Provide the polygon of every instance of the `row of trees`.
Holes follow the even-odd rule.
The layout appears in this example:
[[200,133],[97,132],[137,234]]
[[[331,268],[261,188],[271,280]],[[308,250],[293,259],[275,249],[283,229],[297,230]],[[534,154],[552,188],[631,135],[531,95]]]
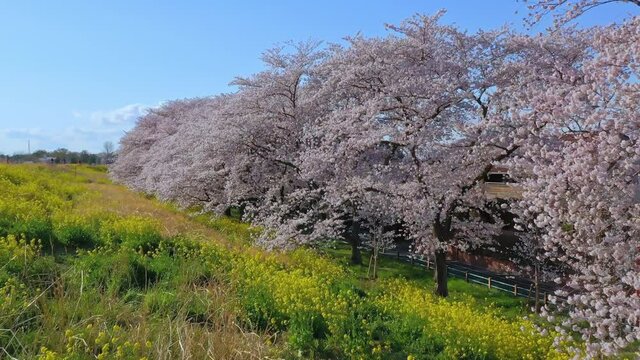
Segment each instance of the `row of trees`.
[[111,164],[115,158],[115,147],[112,142],[108,141],[103,144],[103,150],[99,153],[94,153],[84,150],[79,152],[69,150],[65,148],[59,148],[52,151],[42,150],[38,150],[28,154],[22,154],[4,155],[0,154],[0,162],[16,163],[35,162],[41,162],[61,164],[79,164]]
[[[267,248],[285,248],[341,238],[353,244],[353,260],[358,262],[361,233],[374,248],[390,240],[390,230],[400,229],[413,240],[415,252],[435,257],[438,294],[447,296],[445,253],[452,246],[464,249],[486,243],[502,228],[501,215],[505,210],[514,213],[526,239],[527,253],[537,262],[554,261],[569,269],[565,284],[573,290],[562,305],[569,313],[559,328],[565,336],[581,333],[590,355],[615,353],[640,338],[640,192],[638,186],[640,160],[640,17],[619,25],[582,30],[558,28],[532,37],[503,29],[470,34],[439,23],[442,13],[432,16],[415,16],[398,25],[388,25],[389,37],[350,37],[346,46],[321,47],[315,43],[290,44],[264,52],[265,71],[233,81],[239,91],[209,98],[172,101],[150,112],[122,139],[118,159],[111,169],[114,178],[138,190],[155,194],[160,198],[222,214],[237,206],[248,220],[264,229],[257,240]],[[481,183],[495,165],[506,165],[523,189],[523,198],[509,204],[487,200]],[[567,2],[540,2],[531,6],[541,14]],[[580,1],[576,6],[593,6],[595,1]]]

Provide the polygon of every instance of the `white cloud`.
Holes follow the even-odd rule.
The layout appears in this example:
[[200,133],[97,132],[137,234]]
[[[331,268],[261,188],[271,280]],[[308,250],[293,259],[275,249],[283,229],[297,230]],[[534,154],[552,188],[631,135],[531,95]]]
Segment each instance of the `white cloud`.
[[123,125],[132,125],[141,116],[147,113],[148,109],[156,106],[150,106],[142,104],[130,104],[117,109],[105,111],[96,111],[91,113],[89,117],[92,122],[107,126],[116,125],[116,126]]
[[74,119],[72,126],[61,128],[10,128],[0,129],[0,153],[26,152],[28,140],[31,144],[31,150],[44,149],[51,150],[62,147],[76,151],[85,150],[97,152],[101,151],[102,145],[105,141],[111,141],[116,144],[124,133],[132,128],[139,117],[145,115],[149,109],[160,106],[160,104],[150,106],[137,103],[110,110],[101,110],[89,112],[85,112],[74,110],[70,114]]

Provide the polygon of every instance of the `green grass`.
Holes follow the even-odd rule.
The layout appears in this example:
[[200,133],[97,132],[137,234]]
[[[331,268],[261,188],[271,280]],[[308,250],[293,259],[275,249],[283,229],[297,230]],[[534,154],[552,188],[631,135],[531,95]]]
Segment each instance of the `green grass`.
[[[362,251],[363,263],[360,265],[353,265],[349,263],[351,249],[347,244],[337,243],[333,246],[321,248],[321,252],[352,270],[355,283],[365,287],[374,287],[377,281],[379,280],[400,278],[408,280],[423,287],[428,291],[435,289],[434,274],[433,270],[428,270],[416,264],[412,264],[387,256],[379,256],[378,280],[375,280],[368,280],[367,275],[370,252]],[[481,310],[490,307],[494,307],[500,309],[500,314],[506,318],[513,319],[530,314],[530,308],[525,299],[519,298],[498,290],[488,288],[477,284],[469,283],[461,279],[449,278],[448,283],[450,299],[454,301],[463,301],[472,303]]]
[[[480,309],[495,307],[499,309],[505,318],[514,319],[530,314],[531,304],[527,304],[526,300],[503,292],[455,278],[450,278],[448,283],[451,299],[455,300],[471,302]],[[233,243],[239,245],[248,245],[253,232],[247,224],[240,221],[238,212],[232,212],[233,217],[219,217],[204,213],[199,208],[181,209],[174,204],[157,201],[158,205],[163,207],[175,213],[187,213],[191,220],[224,234]],[[386,256],[381,256],[379,260],[378,275],[380,280],[402,278],[413,282],[427,289],[435,288],[433,270],[427,270],[422,267]],[[351,248],[343,243],[336,242],[317,249],[319,253],[329,257],[338,263],[349,268],[352,273],[352,281],[354,285],[369,288],[375,287],[376,281],[367,280],[369,252],[363,251],[363,264],[356,266],[349,263]]]
[[552,336],[536,332],[531,320],[522,319],[524,304],[517,298],[458,280],[450,280],[450,296],[446,301],[433,295],[432,272],[387,257],[380,260],[379,280],[366,280],[367,266],[348,266],[349,250],[343,246],[318,250],[302,249],[291,252],[267,252],[251,245],[252,228],[236,219],[208,216],[195,209],[184,211],[174,206],[112,184],[101,170],[69,166],[0,166],[0,330],[0,353],[19,358],[61,359],[199,358],[240,359],[250,358],[385,359],[519,359],[524,352],[536,359],[566,358],[566,354],[552,349]]

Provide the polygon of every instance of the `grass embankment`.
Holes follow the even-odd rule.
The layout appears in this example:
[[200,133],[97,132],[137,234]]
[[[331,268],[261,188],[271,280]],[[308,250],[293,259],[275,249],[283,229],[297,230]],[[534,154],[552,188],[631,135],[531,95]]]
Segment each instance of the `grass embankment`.
[[[478,309],[496,308],[501,316],[508,319],[516,319],[530,314],[531,304],[527,304],[525,299],[512,296],[500,291],[477,285],[455,278],[450,278],[448,282],[449,292],[449,300],[469,303]],[[414,284],[426,289],[435,289],[434,271],[386,256],[381,256],[378,260],[378,279],[382,280],[399,278],[408,280]],[[337,262],[349,267],[354,275],[354,280],[362,287],[376,287],[377,281],[368,280],[368,259],[371,254],[363,250],[363,264],[356,266],[351,266],[348,260],[350,256],[350,246],[338,243],[333,246],[321,249],[321,253],[325,254]]]
[[540,335],[531,321],[518,317],[522,305],[504,295],[452,280],[452,297],[444,301],[431,295],[430,275],[408,265],[383,259],[380,279],[374,282],[363,279],[362,268],[345,266],[339,249],[324,257],[307,249],[286,253],[266,253],[249,245],[249,228],[233,220],[193,216],[109,182],[103,170],[84,167],[2,166],[0,173],[0,357],[55,359],[204,358],[226,359],[243,358],[462,359],[539,359],[567,357],[552,348],[552,334]]

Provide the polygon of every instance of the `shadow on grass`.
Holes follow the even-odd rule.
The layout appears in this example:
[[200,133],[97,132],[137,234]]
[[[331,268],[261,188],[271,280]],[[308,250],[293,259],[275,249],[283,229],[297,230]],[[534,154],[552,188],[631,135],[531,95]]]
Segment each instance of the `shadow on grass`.
[[[487,288],[480,285],[469,283],[461,279],[449,278],[448,283],[450,301],[462,301],[471,303],[480,309],[496,308],[505,319],[514,319],[530,314],[530,307],[527,303],[526,299],[515,297],[509,294],[496,290]],[[379,260],[378,279],[385,279],[404,278],[424,287],[425,291],[431,291],[435,290],[434,272],[418,265],[414,265],[388,256],[382,256]],[[349,264],[350,248],[345,244],[336,243],[335,246],[322,248],[320,251],[337,262],[347,266],[354,274],[353,279],[361,288],[370,289],[377,287],[379,282],[368,279],[368,268],[370,252],[362,251],[363,263],[359,265]]]

